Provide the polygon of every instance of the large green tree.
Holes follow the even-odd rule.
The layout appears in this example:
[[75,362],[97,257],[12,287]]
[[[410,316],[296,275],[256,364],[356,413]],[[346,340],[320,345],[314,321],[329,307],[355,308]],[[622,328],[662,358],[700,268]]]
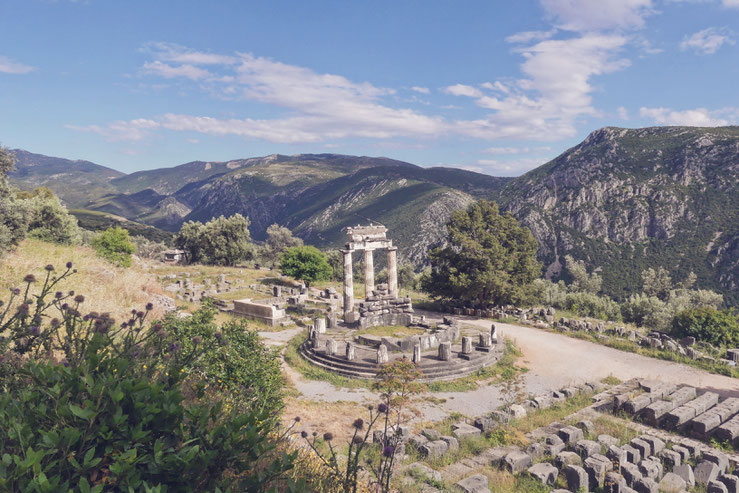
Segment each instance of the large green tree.
[[328,262],[325,254],[313,246],[299,246],[286,249],[280,258],[281,270],[283,274],[305,282],[308,287],[314,282],[321,280],[328,280],[332,273],[332,269]]
[[510,213],[500,214],[497,203],[481,200],[462,210],[453,213],[447,225],[448,232],[445,246],[430,250],[431,272],[425,275],[422,284],[424,289],[438,299],[460,301],[466,304],[480,307],[492,304],[516,303],[523,300],[527,286],[541,274],[541,265],[536,259],[537,243],[529,229],[522,227]]
[[289,228],[280,226],[277,224],[273,224],[266,229],[267,236],[264,248],[262,250],[262,255],[267,263],[274,267],[278,263],[282,253],[289,248],[303,245],[303,240],[294,236]]
[[15,163],[15,156],[6,148],[0,146],[0,253],[18,244],[25,236],[28,228],[29,208],[25,201],[19,200],[15,197],[15,190],[11,187],[7,176],[9,172],[13,170]]
[[250,220],[239,213],[227,218],[223,216],[213,219],[204,224],[200,222],[189,221],[183,225],[174,240],[175,245],[185,251],[189,262],[194,263],[221,265],[234,265],[238,262],[251,259],[254,251],[249,230]]

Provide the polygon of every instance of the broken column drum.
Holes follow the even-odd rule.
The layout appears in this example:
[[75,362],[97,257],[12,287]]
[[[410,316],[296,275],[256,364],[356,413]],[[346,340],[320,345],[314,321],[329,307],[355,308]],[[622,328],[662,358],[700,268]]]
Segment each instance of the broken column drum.
[[440,342],[438,351],[439,359],[443,361],[447,361],[451,360],[451,342]]
[[326,332],[326,319],[322,317],[318,318],[316,318],[314,322],[314,327],[316,331],[320,334],[322,334]]

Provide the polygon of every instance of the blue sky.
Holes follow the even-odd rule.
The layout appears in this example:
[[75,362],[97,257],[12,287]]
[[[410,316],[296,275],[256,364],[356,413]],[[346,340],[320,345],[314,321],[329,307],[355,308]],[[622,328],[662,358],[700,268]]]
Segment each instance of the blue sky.
[[739,123],[739,0],[687,0],[345,1],[227,1],[0,0],[0,144],[39,153],[92,161],[127,172],[179,164],[194,160],[220,161],[271,154],[334,153],[392,157],[424,166],[454,166],[501,176],[515,176],[546,162],[602,126],[698,125],[703,127]]

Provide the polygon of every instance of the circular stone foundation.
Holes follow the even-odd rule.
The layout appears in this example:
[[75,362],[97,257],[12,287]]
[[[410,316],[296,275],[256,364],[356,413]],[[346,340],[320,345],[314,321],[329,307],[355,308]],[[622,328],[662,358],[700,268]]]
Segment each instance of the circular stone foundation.
[[[393,340],[389,338],[370,338],[360,335],[354,337],[355,330],[343,330],[339,328],[323,333],[315,334],[300,345],[299,351],[302,356],[311,363],[332,372],[349,377],[371,379],[375,379],[381,364],[405,357],[412,360],[415,347],[422,348],[417,364],[422,374],[421,382],[452,380],[471,375],[480,369],[494,364],[502,357],[505,344],[488,341],[487,347],[482,345],[482,338],[479,333],[465,336],[466,345],[460,342],[460,328],[441,324],[433,330],[429,329],[425,335],[416,335],[400,340]],[[384,350],[380,350],[380,345],[385,345]]]

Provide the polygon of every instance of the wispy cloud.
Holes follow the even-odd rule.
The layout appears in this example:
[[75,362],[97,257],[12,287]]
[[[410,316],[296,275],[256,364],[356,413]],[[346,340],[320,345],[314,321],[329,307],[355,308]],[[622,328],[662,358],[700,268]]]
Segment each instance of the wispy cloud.
[[645,18],[655,12],[652,0],[541,0],[542,6],[554,19],[559,28],[572,31],[583,32],[590,32],[614,29],[640,28],[644,26]]
[[720,48],[726,44],[732,45],[736,43],[732,37],[734,32],[727,28],[709,27],[684,38],[680,45],[681,50],[686,50],[691,49],[704,54],[715,54]]
[[414,86],[410,88],[412,90],[419,93],[427,95],[431,92],[429,88],[426,87]]
[[11,74],[25,74],[34,71],[35,67],[30,66],[16,61],[6,56],[0,55],[0,73]]
[[552,148],[549,146],[541,146],[537,147],[491,147],[484,150],[483,152],[490,154],[506,155],[523,154],[537,153],[544,152],[551,152]]
[[699,108],[684,110],[675,110],[668,108],[661,107],[655,108],[642,107],[639,112],[640,116],[649,118],[659,125],[668,125],[708,127],[722,126],[739,123],[739,108],[733,108],[729,107],[716,110],[709,110],[705,108]]
[[476,166],[466,167],[467,170],[490,174],[497,176],[517,176],[525,172],[548,162],[551,159],[545,158],[518,158],[520,159],[506,160],[482,159],[477,161]]

